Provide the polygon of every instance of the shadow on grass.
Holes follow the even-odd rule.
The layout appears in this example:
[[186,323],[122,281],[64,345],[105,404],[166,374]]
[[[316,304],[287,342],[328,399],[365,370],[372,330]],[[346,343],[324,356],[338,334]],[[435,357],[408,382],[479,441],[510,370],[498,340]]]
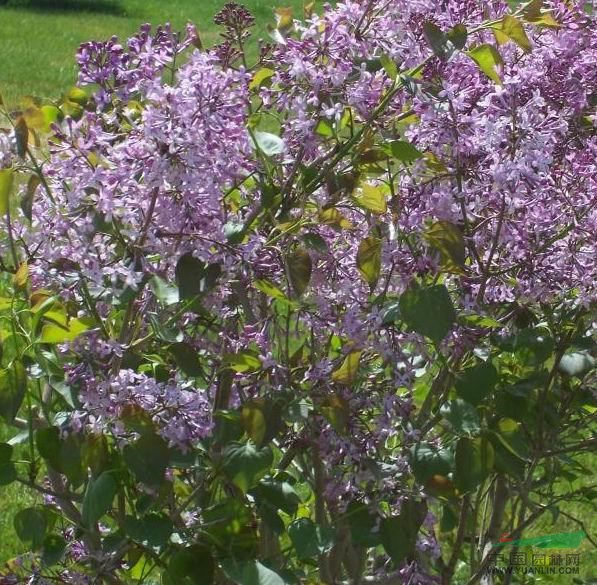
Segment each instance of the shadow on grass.
[[0,6],[3,6],[36,12],[50,12],[54,13],[63,12],[83,12],[107,14],[117,16],[124,16],[129,14],[119,0],[0,0]]

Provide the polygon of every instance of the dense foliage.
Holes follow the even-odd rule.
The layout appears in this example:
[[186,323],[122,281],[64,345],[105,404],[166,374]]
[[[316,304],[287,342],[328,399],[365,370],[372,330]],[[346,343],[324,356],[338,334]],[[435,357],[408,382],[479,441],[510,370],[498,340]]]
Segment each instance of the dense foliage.
[[478,583],[502,533],[517,538],[546,512],[557,515],[559,501],[594,498],[592,485],[562,491],[557,479],[584,472],[578,456],[595,446],[595,339],[597,180],[595,120],[597,31],[593,17],[575,2],[531,2],[511,10],[500,1],[348,0],[298,22],[287,9],[278,9],[273,44],[261,44],[257,62],[249,62],[245,47],[254,19],[243,7],[229,3],[216,17],[224,39],[209,50],[191,25],[184,35],[146,26],[124,46],[116,39],[84,44],[78,53],[79,83],[58,105],[26,101],[21,111],[4,113],[11,130],[0,134],[0,200],[2,252],[0,415],[19,432],[0,448],[0,486],[18,482],[43,495],[43,503],[17,512],[14,529],[31,552],[8,565],[0,583],[127,583],[277,585],[285,583]]

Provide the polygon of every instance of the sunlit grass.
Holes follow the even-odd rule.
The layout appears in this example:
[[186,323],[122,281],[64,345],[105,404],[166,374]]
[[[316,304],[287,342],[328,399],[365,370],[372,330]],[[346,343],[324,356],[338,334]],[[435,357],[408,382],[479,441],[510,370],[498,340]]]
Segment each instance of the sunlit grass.
[[[57,98],[76,81],[76,72],[74,54],[80,43],[93,39],[106,39],[116,34],[123,40],[136,32],[141,24],[148,22],[155,25],[170,22],[181,31],[189,20],[196,24],[205,45],[211,45],[218,37],[218,29],[213,23],[213,16],[225,2],[221,0],[172,0],[165,2],[157,0],[11,0],[4,6],[0,6],[0,92],[8,103],[15,103],[22,95],[34,95],[46,98]],[[274,22],[273,7],[278,6],[294,6],[296,15],[301,17],[303,0],[282,0],[276,3],[265,0],[241,0],[255,16],[257,23],[254,39],[267,37],[266,24]]]

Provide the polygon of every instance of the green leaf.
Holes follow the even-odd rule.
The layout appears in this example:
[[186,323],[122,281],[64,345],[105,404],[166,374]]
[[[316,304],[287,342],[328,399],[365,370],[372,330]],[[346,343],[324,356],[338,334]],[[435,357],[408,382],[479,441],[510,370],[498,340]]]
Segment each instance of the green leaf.
[[334,136],[334,131],[333,127],[329,121],[325,119],[320,119],[316,127],[315,128],[315,132],[319,135],[324,137],[329,138]]
[[286,585],[285,580],[277,573],[266,567],[256,560],[246,560],[226,559],[221,562],[222,569],[227,578],[237,585]]
[[523,24],[516,17],[506,14],[499,24],[493,26],[494,31],[498,44],[503,44],[509,40],[509,39],[513,41],[526,52],[531,52],[532,46],[526,33]]
[[326,552],[330,549],[333,544],[333,536],[331,532],[323,530],[308,518],[299,518],[290,524],[288,528],[288,535],[295,549],[299,559],[307,559],[315,557]]
[[392,300],[384,305],[380,313],[382,320],[382,325],[386,326],[394,324],[400,317],[400,306],[398,300]]
[[285,144],[282,138],[272,133],[259,131],[253,131],[253,142],[256,147],[267,156],[271,156],[283,154],[285,150]]
[[75,433],[69,433],[61,442],[61,461],[64,469],[64,473],[75,488],[82,484],[86,478],[86,470],[82,466],[82,456],[83,436]]
[[223,467],[230,480],[245,493],[255,486],[258,481],[268,473],[273,463],[273,454],[269,446],[258,448],[253,442],[249,441],[244,444],[233,444],[228,446],[225,450],[224,454]]
[[84,497],[82,511],[82,518],[83,524],[91,530],[98,520],[111,509],[113,500],[117,492],[118,486],[113,471],[107,471],[90,480]]
[[197,351],[187,343],[181,342],[173,344],[168,347],[168,350],[174,358],[178,367],[186,376],[193,377],[200,377],[203,373]]
[[33,548],[36,549],[42,545],[47,529],[47,518],[41,509],[31,507],[21,510],[15,515],[13,525],[19,539]]
[[0,443],[0,464],[4,463],[8,463],[11,459],[13,451],[13,446],[7,443]]
[[59,563],[62,559],[67,545],[66,541],[62,536],[55,534],[48,534],[44,539],[42,545],[42,561],[45,567],[49,567]]
[[301,501],[299,496],[290,483],[271,478],[261,479],[254,491],[262,498],[266,500],[269,504],[291,516],[295,515]]
[[10,197],[14,181],[14,173],[12,169],[2,169],[0,172],[0,216],[4,217],[8,212],[10,205]]
[[467,39],[468,35],[467,30],[465,25],[461,24],[457,24],[447,33],[447,37],[449,41],[453,44],[456,49],[462,50],[466,44]]
[[219,264],[214,263],[208,264],[197,258],[193,254],[189,252],[180,257],[175,268],[175,278],[179,291],[179,300],[189,300],[194,298],[207,292],[214,287],[221,273],[221,268]]
[[266,418],[261,405],[255,402],[244,404],[241,410],[241,423],[248,437],[257,445],[261,445],[266,434],[267,429]]
[[453,464],[453,456],[451,452],[445,449],[438,448],[425,443],[418,443],[411,448],[410,455],[411,466],[416,479],[420,484],[426,484],[434,475],[445,476],[452,472]]
[[362,351],[352,351],[347,355],[339,368],[332,372],[331,377],[334,382],[345,385],[349,385],[353,383],[357,376]]
[[483,400],[493,392],[498,381],[499,377],[497,371],[491,362],[481,362],[471,368],[465,369],[462,373],[460,378],[456,382],[455,386],[457,395],[464,400],[471,404],[476,405],[480,404]]
[[414,286],[409,287],[401,296],[399,303],[402,318],[410,329],[432,339],[437,345],[441,342],[451,329],[455,321],[455,311],[447,288],[443,285],[438,285],[427,287]]
[[189,547],[177,551],[171,556],[163,578],[164,580],[164,585],[210,585],[214,584],[215,563],[209,548],[196,544]]
[[356,259],[357,269],[362,277],[369,286],[372,291],[378,282],[381,266],[382,241],[378,238],[374,236],[368,236],[361,241],[358,247]]
[[498,472],[507,474],[519,479],[524,477],[527,463],[526,458],[528,454],[528,449],[525,439],[520,430],[520,426],[515,420],[504,418],[498,422],[497,429],[489,434],[489,439],[491,442],[495,455],[495,467]]
[[410,143],[402,140],[397,140],[391,142],[384,146],[384,150],[392,157],[404,163],[411,163],[423,157],[423,153]]
[[515,420],[508,418],[501,418],[497,424],[497,435],[505,447],[511,452],[522,459],[527,459],[529,455],[529,449],[528,444],[522,432],[522,425]]
[[500,54],[496,48],[492,45],[486,44],[482,44],[470,50],[467,53],[477,64],[483,73],[493,81],[500,85],[502,84],[500,76],[496,70],[496,66],[501,65],[503,62]]
[[460,434],[471,434],[477,432],[480,428],[480,421],[475,408],[469,403],[459,399],[448,402],[441,407],[440,413],[450,424],[455,431]]
[[470,438],[464,437],[460,438],[456,446],[455,457],[455,464],[454,483],[460,493],[467,493],[473,491],[488,475],[494,466],[495,459],[495,455],[493,447],[487,437]]
[[257,70],[252,79],[249,85],[249,90],[255,89],[260,87],[269,79],[276,73],[273,69],[266,68],[264,67]]
[[403,561],[413,557],[418,534],[421,526],[427,514],[427,505],[423,502],[419,502],[412,500],[404,500],[401,505],[400,515],[386,518],[382,520],[380,527],[380,537],[384,548],[391,558],[395,566],[400,566]]
[[14,361],[11,367],[4,369],[0,369],[0,415],[7,423],[12,424],[19,410],[25,396],[27,385],[27,376],[26,371],[23,365],[20,361]]
[[510,450],[500,436],[496,433],[489,434],[489,437],[494,449],[495,461],[495,468],[497,472],[506,474],[519,479],[524,477],[526,466],[526,462]]
[[60,432],[58,427],[53,426],[37,429],[35,433],[35,440],[39,453],[54,470],[63,473],[63,467],[61,461],[61,451]]
[[390,79],[395,80],[398,74],[398,67],[395,61],[385,53],[380,56],[380,62],[384,70]]
[[286,529],[285,524],[275,507],[266,501],[262,501],[257,504],[257,513],[262,520],[275,535],[280,536],[285,533]]
[[16,468],[14,462],[0,462],[0,487],[8,485],[14,482],[18,477]]
[[462,232],[459,227],[452,223],[447,221],[437,221],[428,227],[424,233],[424,237],[428,243],[440,253],[441,266],[445,271],[460,274],[464,272],[466,253],[464,238]]
[[363,183],[354,191],[354,198],[356,203],[362,208],[373,213],[378,214],[386,213],[387,207],[385,191],[382,185],[374,185],[367,183]]
[[155,275],[150,278],[149,283],[150,288],[157,300],[161,302],[163,305],[168,306],[179,302],[179,289],[169,284],[164,280]]
[[262,365],[261,361],[255,353],[247,351],[232,354],[224,354],[223,359],[223,366],[240,373],[253,373],[259,371]]
[[328,245],[323,237],[316,233],[307,233],[302,236],[302,238],[306,246],[320,253],[324,254],[329,252]]
[[295,292],[298,296],[302,295],[308,287],[311,278],[312,268],[312,263],[311,258],[307,250],[303,248],[297,248],[288,254],[286,258],[286,265],[290,282]]
[[150,486],[160,486],[164,481],[164,475],[169,463],[170,456],[170,452],[166,443],[161,437],[149,433],[143,435],[134,443],[125,446],[123,452],[124,459],[127,464],[139,481]]
[[153,547],[161,547],[167,544],[174,529],[173,523],[167,516],[154,513],[150,513],[140,519],[129,515],[125,517],[124,527],[128,535],[137,542]]
[[227,240],[230,244],[239,244],[244,239],[246,231],[243,223],[229,222],[223,226],[223,231],[225,236]]
[[376,529],[378,521],[376,514],[372,512],[368,506],[362,502],[352,501],[347,505],[346,515],[350,528],[352,541],[355,546],[371,547],[375,547],[381,544],[380,536],[378,530]]
[[455,529],[458,525],[458,517],[451,506],[445,503],[442,507],[442,516],[440,522],[440,532],[450,532]]
[[427,20],[423,25],[423,36],[433,51],[435,55],[441,59],[446,59],[449,55],[447,44],[448,39],[438,26]]
[[48,323],[43,326],[40,339],[40,343],[57,344],[72,341],[86,331],[93,325],[93,321],[87,317],[70,319],[66,328],[54,323]]
[[253,282],[253,286],[258,290],[262,292],[268,296],[272,298],[283,300],[288,300],[288,298],[281,289],[274,284],[270,281],[265,279],[260,279]]
[[518,358],[528,365],[537,366],[543,363],[551,357],[553,353],[555,345],[554,339],[550,336],[548,331],[538,328],[526,328],[519,332],[514,339],[513,349]]

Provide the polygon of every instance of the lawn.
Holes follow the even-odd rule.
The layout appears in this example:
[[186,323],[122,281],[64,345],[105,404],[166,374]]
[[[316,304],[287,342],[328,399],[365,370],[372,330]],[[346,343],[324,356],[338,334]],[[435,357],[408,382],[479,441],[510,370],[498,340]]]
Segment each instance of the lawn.
[[[15,103],[20,96],[33,95],[49,98],[57,97],[75,82],[76,74],[74,55],[79,43],[93,39],[105,39],[115,35],[124,38],[133,34],[141,24],[148,22],[154,24],[171,22],[174,27],[182,29],[187,21],[196,23],[205,45],[212,44],[218,38],[218,31],[213,22],[213,16],[225,2],[221,0],[85,0],[8,0],[5,6],[0,7],[0,92],[8,103]],[[266,25],[274,21],[273,8],[278,5],[295,7],[295,15],[300,16],[302,12],[302,0],[283,0],[279,3],[266,0],[244,0],[244,4],[253,12],[257,21],[257,29],[254,38],[267,37]]]

